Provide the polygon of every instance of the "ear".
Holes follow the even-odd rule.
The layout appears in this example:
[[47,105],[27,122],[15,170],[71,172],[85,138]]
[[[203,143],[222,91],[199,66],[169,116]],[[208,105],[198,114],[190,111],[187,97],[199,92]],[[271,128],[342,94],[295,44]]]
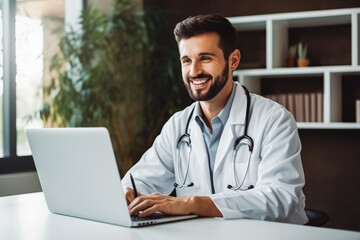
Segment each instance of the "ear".
[[240,50],[236,49],[230,54],[229,59],[229,63],[230,69],[233,71],[237,69],[235,68],[237,68],[239,64],[241,59],[241,55]]

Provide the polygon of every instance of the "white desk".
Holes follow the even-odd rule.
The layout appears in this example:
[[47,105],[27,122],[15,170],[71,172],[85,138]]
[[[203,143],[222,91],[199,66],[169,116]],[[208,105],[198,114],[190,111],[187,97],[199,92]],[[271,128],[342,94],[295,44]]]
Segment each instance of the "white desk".
[[224,239],[228,240],[235,239],[258,240],[265,239],[288,240],[305,239],[330,240],[334,239],[347,240],[349,239],[360,240],[360,232],[356,232],[287,224],[249,220],[225,220],[213,218],[202,218],[177,222],[138,228],[129,228],[70,217],[63,216],[51,213],[48,210],[42,193],[34,193],[0,198],[0,239],[5,240],[26,239],[47,240],[60,239],[58,240],[85,239],[89,240],[96,239],[116,240],[123,239],[135,239],[178,240],[194,239],[219,240]]

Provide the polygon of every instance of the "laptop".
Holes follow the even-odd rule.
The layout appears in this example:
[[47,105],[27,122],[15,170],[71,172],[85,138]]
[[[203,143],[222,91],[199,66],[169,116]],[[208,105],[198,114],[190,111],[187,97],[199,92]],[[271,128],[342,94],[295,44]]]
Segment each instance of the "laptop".
[[43,192],[45,197],[48,208],[53,213],[107,223],[129,227],[135,227],[195,218],[197,215],[175,216],[167,216],[164,214],[157,214],[146,219],[138,218],[134,220],[129,213],[125,196],[111,142],[109,134],[106,128],[46,128],[42,129],[27,129],[26,132]]

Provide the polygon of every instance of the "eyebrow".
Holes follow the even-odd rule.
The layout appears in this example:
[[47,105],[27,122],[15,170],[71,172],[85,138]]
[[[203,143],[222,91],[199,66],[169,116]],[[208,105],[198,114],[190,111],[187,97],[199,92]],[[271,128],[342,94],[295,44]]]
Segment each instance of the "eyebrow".
[[[209,52],[202,52],[197,55],[202,56],[210,56],[208,55],[212,56],[216,56],[216,54]],[[186,55],[180,58],[182,60],[186,58],[188,58],[188,56]]]

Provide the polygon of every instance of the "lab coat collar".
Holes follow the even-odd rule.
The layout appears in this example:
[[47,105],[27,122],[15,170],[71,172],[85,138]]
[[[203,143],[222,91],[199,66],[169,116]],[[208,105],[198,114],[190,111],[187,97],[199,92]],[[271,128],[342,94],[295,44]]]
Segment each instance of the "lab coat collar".
[[225,159],[228,152],[232,154],[233,150],[233,144],[236,138],[241,135],[241,131],[240,126],[244,126],[245,122],[246,108],[247,100],[245,91],[240,84],[236,83],[237,85],[236,93],[234,98],[229,117],[224,127],[222,135],[219,144],[215,160],[214,169],[214,176],[216,172],[220,165]]
[[245,90],[243,88],[240,83],[235,82],[234,87],[237,85],[235,96],[231,108],[228,120],[227,121],[226,125],[228,124],[232,125],[243,124],[245,123],[246,107],[247,102]]

